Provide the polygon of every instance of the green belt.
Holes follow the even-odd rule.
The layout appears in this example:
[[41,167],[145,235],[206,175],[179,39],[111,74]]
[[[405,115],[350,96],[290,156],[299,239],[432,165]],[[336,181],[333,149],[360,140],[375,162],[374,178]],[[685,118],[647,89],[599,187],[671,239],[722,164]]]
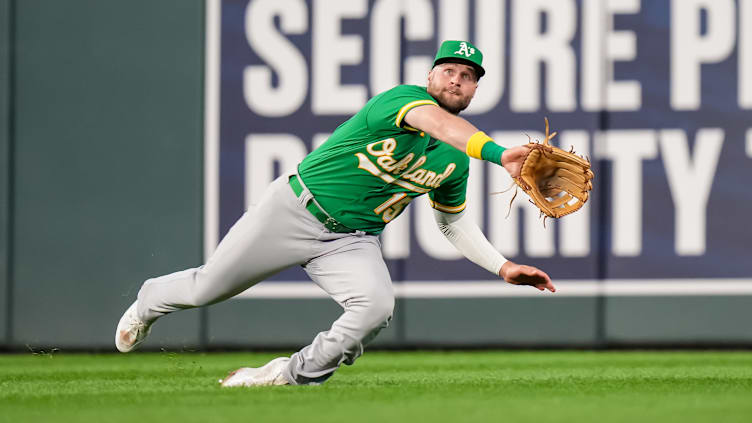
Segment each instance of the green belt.
[[[306,205],[306,209],[331,232],[338,233],[352,233],[356,231],[340,223],[326,213],[311,199]],[[301,193],[303,192],[303,188],[297,175],[292,175],[289,180],[289,184],[296,197],[300,197]]]

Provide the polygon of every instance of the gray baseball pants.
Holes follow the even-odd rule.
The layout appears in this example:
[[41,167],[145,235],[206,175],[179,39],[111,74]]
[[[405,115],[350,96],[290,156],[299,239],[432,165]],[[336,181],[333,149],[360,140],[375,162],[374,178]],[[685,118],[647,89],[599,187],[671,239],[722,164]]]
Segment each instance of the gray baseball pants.
[[304,207],[312,195],[306,188],[297,199],[288,183],[290,173],[276,179],[268,188],[257,205],[250,208],[233,226],[206,263],[202,266],[147,280],[138,293],[138,316],[147,323],[174,311],[208,305],[228,299],[285,268],[301,264],[313,281],[344,308],[344,312],[332,325],[329,330],[319,333],[310,344],[293,355],[284,375],[293,384],[310,384],[321,383],[330,377],[342,363],[351,364],[363,353],[363,347],[388,325],[394,306],[394,295],[390,276],[381,254],[379,239],[375,236],[360,232],[344,234],[330,232]]

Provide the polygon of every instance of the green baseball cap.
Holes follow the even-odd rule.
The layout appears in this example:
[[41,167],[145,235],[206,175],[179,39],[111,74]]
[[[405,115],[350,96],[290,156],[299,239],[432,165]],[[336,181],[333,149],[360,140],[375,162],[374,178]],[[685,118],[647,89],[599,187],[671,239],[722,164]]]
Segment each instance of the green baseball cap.
[[471,43],[467,41],[453,40],[447,40],[442,43],[437,52],[433,66],[449,62],[466,64],[472,66],[475,70],[479,80],[486,72],[482,66],[482,60],[483,56],[480,50]]

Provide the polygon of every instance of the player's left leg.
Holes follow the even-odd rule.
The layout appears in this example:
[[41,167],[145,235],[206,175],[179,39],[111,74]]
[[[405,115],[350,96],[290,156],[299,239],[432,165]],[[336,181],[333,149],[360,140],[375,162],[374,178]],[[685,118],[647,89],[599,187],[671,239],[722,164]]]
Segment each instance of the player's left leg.
[[230,298],[269,276],[289,266],[303,264],[311,258],[311,254],[325,228],[305,207],[305,202],[296,196],[288,184],[289,173],[273,181],[256,205],[251,207],[232,227],[205,265],[149,279],[142,286],[138,294],[138,298],[122,317],[115,331],[115,342],[119,351],[126,352],[133,350],[146,338],[153,323],[162,316],[177,311],[211,304]]
[[328,379],[341,364],[352,364],[363,352],[364,346],[386,327],[392,315],[394,304],[394,295],[389,274],[381,254],[379,241],[376,236],[368,235],[336,234],[325,231],[314,248],[314,258],[305,264],[305,269],[313,280],[344,308],[344,313],[333,324],[329,330],[319,333],[312,343],[290,357],[281,357],[260,368],[240,368],[221,381],[222,386],[254,386],[288,384],[318,384]]
[[319,333],[312,343],[293,355],[284,372],[285,376],[291,383],[298,384],[321,383],[330,377],[342,363],[351,365],[363,352],[364,347],[391,321],[394,305],[394,292],[389,273],[381,254],[380,245],[376,236],[365,235],[361,237],[350,237],[349,242],[329,251],[306,264],[305,269],[311,278],[344,308],[344,313],[334,322],[329,330]]

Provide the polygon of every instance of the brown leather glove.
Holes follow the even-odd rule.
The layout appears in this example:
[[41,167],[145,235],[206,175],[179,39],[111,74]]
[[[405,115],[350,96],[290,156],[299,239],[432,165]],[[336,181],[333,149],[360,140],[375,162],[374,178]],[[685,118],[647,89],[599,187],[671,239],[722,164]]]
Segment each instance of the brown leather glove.
[[546,117],[545,122],[546,139],[543,143],[531,142],[525,146],[530,150],[523,162],[519,177],[514,178],[516,184],[526,192],[534,204],[548,217],[558,218],[579,210],[589,198],[589,191],[593,189],[592,181],[594,174],[591,169],[590,161],[575,154],[573,150],[568,152],[551,145],[550,140],[555,136],[556,132],[549,134],[549,124]]

